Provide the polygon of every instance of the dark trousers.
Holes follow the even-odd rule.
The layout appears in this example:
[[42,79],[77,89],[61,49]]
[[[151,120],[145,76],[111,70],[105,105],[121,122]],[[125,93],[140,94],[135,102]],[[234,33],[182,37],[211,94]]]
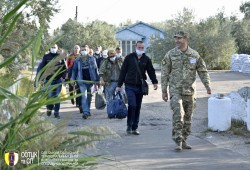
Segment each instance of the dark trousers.
[[125,87],[126,95],[127,93],[128,103],[128,109],[127,124],[128,128],[132,128],[132,130],[136,130],[138,127],[139,119],[140,115],[140,111],[142,102],[143,95],[141,89],[141,87],[139,86],[126,85]]
[[[77,97],[76,98],[76,106],[81,107],[82,100],[81,96]],[[76,94],[81,94],[81,91],[79,86],[78,83],[77,83],[75,87],[76,89],[75,88]]]
[[[70,96],[72,96],[76,94],[74,93],[78,94],[82,93],[81,92],[78,84],[75,85],[77,86],[73,86],[70,82],[68,85],[69,85],[69,92]],[[81,104],[81,96],[77,97],[76,98],[76,106],[80,106]],[[72,100],[74,100],[73,98]]]
[[[49,98],[54,98],[58,97],[61,91],[62,85],[61,83],[63,82],[59,79],[60,80],[54,80],[52,81],[50,86],[48,87],[52,88],[53,86],[57,86],[56,88],[49,92],[48,97]],[[59,115],[60,103],[59,101],[59,103],[47,105],[46,108],[47,106],[47,110],[52,111],[54,108],[54,115],[57,116]]]

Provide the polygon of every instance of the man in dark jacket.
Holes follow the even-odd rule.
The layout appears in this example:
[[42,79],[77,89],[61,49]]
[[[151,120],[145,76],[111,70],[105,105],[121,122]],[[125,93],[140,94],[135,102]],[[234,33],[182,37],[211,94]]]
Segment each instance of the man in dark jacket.
[[[61,69],[58,75],[56,75],[50,85],[52,89],[53,86],[58,86],[48,94],[48,98],[58,97],[61,91],[62,86],[61,82],[65,79],[66,73],[66,68],[64,60],[59,55],[58,51],[58,47],[56,44],[50,48],[50,53],[44,55],[41,62],[38,67],[37,72],[37,76],[36,76],[39,80],[43,80],[46,84],[48,82],[53,75],[55,75],[58,70]],[[55,118],[60,118],[59,113],[60,106],[60,102],[58,103],[45,106],[47,107],[47,116],[51,116],[52,111],[54,108],[54,114]],[[41,76],[38,77],[38,73],[48,64],[48,66],[44,71]]]
[[146,70],[151,80],[155,91],[158,87],[158,81],[156,78],[155,70],[150,59],[144,52],[144,44],[141,40],[136,43],[136,51],[126,56],[123,65],[122,65],[120,74],[116,91],[120,91],[121,89],[122,84],[125,83],[125,90],[127,95],[128,101],[128,106],[127,127],[127,133],[130,134],[139,135],[138,127],[141,105],[143,96],[142,89],[141,78],[140,74],[137,69],[135,61],[136,63],[137,61],[143,79],[146,80],[147,78],[146,74]]

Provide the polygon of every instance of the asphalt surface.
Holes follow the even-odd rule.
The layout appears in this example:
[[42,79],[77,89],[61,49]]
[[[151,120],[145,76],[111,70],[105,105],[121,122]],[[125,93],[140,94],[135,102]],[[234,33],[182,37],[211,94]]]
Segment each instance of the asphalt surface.
[[[96,143],[96,147],[85,150],[85,154],[90,155],[101,155],[105,156],[97,160],[99,164],[94,168],[99,169],[177,169],[182,169],[186,170],[190,169],[205,170],[215,169],[226,170],[250,170],[250,145],[245,143],[250,139],[238,136],[221,134],[217,132],[206,132],[207,128],[207,104],[208,96],[204,87],[197,78],[197,108],[194,114],[193,119],[192,133],[188,139],[188,143],[192,145],[194,149],[178,152],[174,151],[175,145],[171,138],[172,122],[172,113],[169,106],[169,102],[166,103],[161,100],[161,89],[154,91],[151,84],[149,96],[144,97],[141,112],[141,116],[139,126],[140,135],[130,135],[126,134],[126,119],[119,120],[107,118],[106,110],[96,110],[94,107],[94,99],[92,102],[91,112],[92,116],[88,119],[84,120],[76,107],[72,105],[69,101],[62,103],[60,114],[62,119],[46,118],[52,120],[56,123],[64,120],[68,120],[66,129],[70,131],[79,129],[85,126],[94,127],[94,126],[107,127],[116,133],[117,135]],[[250,76],[226,71],[220,71],[216,72],[210,72],[212,83],[212,93],[227,93],[245,86],[249,86],[249,80]],[[158,78],[161,74],[157,72]]]

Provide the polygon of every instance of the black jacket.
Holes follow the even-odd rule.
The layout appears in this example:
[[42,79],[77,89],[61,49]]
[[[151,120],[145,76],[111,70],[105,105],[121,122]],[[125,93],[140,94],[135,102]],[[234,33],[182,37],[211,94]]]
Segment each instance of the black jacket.
[[135,57],[138,62],[138,64],[142,74],[144,80],[148,79],[147,78],[146,73],[147,70],[147,73],[152,82],[152,84],[158,84],[158,80],[156,78],[155,70],[149,57],[144,54],[142,56],[139,60],[135,52],[132,53],[126,56],[123,64],[121,68],[121,70],[118,83],[118,87],[121,87],[123,83],[132,85],[139,86],[141,85],[140,76],[137,70],[136,64],[134,59]]
[[44,56],[41,62],[38,67],[37,71],[37,75],[39,71],[49,63],[52,62],[50,66],[47,68],[45,70],[41,76],[40,75],[40,80],[44,80],[42,79],[48,80],[61,68],[62,68],[60,72],[55,78],[54,80],[59,80],[57,79],[64,78],[65,80],[66,72],[66,68],[65,63],[63,59],[59,54],[54,54],[50,53],[45,55]]

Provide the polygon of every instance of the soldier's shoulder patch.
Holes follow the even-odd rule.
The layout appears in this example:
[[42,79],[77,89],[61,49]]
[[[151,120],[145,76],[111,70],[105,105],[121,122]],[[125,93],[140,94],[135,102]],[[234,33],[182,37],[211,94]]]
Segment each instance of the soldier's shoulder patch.
[[165,65],[166,63],[165,59],[162,60],[162,65]]

